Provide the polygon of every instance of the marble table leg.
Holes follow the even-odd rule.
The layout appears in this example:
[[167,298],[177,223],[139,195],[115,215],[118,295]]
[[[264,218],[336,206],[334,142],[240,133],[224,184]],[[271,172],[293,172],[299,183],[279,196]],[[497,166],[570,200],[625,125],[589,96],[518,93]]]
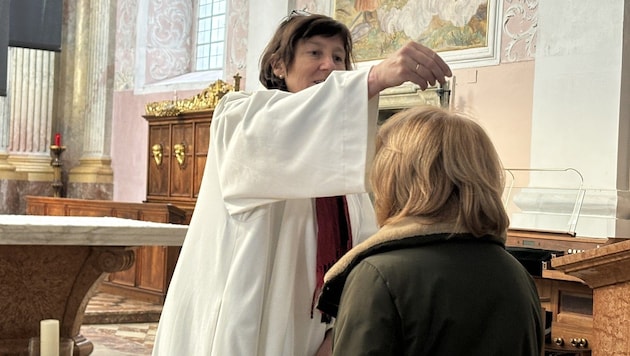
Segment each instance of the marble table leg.
[[90,298],[108,273],[126,270],[133,265],[135,257],[135,247],[48,245],[1,245],[0,250],[0,356],[27,355],[29,338],[39,336],[39,324],[42,319],[58,319],[60,323],[60,336],[75,339],[74,356],[91,355],[94,345],[79,333],[85,310]]

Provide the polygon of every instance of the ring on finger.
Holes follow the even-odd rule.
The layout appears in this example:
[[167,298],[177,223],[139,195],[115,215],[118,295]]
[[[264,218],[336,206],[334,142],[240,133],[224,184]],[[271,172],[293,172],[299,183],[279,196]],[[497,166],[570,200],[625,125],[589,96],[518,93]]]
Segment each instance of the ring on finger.
[[417,63],[415,67],[415,70],[417,73],[420,67],[420,63]]

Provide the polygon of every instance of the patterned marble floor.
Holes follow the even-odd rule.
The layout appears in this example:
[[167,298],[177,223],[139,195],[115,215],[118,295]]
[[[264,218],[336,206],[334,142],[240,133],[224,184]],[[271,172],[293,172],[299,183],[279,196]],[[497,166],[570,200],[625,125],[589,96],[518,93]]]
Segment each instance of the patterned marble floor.
[[91,356],[127,356],[150,355],[152,350],[161,306],[142,302],[110,294],[99,293],[91,299],[87,307],[83,325],[80,332],[94,344],[94,350]]
[[124,324],[103,324],[83,325],[81,329],[81,333],[94,344],[94,350],[91,356],[126,356],[151,355],[157,324],[158,323],[144,323],[140,324],[132,323]]

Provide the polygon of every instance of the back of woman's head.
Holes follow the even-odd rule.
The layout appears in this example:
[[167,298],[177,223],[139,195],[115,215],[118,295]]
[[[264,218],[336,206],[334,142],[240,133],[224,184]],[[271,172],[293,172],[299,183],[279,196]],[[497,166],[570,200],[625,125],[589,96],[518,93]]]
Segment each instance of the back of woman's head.
[[283,79],[275,75],[273,71],[274,65],[277,61],[284,61],[288,71],[291,67],[296,54],[295,50],[299,41],[311,38],[315,36],[321,36],[328,37],[339,36],[344,44],[346,56],[344,60],[346,69],[348,70],[352,69],[352,41],[350,32],[344,24],[328,16],[317,14],[299,14],[295,12],[280,24],[273,37],[267,45],[261,57],[260,64],[261,68],[259,76],[260,81],[267,89],[278,89],[287,91],[286,84]]
[[510,222],[501,199],[503,190],[504,174],[498,155],[490,139],[481,126],[467,117],[435,107],[417,107],[397,113],[386,121],[378,131],[376,153],[371,173],[371,182],[375,198],[375,207],[378,220],[381,225],[395,222],[407,216],[422,217],[432,222],[452,221],[461,229],[470,232],[478,237],[488,234],[504,237]]

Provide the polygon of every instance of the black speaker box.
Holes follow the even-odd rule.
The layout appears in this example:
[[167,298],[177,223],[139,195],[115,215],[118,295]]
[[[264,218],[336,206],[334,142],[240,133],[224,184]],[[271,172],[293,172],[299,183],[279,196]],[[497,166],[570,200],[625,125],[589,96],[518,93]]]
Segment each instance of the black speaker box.
[[9,21],[9,46],[54,51],[61,51],[62,9],[63,0],[10,0]]
[[7,79],[8,57],[7,57],[9,37],[9,0],[0,0],[0,96],[7,96]]

